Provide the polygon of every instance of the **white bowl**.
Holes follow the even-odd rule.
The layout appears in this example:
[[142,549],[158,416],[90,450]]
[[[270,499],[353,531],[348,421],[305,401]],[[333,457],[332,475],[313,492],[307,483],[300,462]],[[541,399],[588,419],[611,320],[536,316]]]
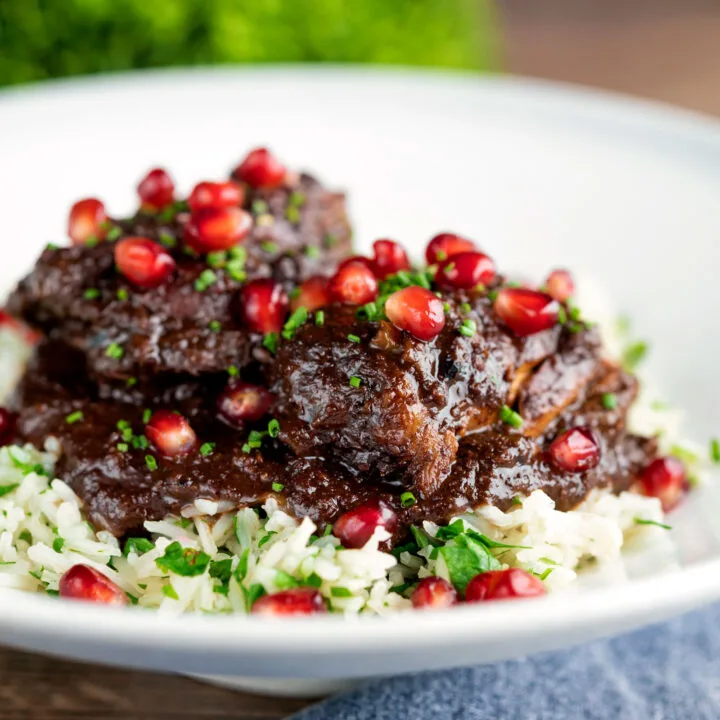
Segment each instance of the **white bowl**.
[[[539,83],[465,75],[382,70],[274,68],[248,71],[179,71],[107,77],[5,91],[0,98],[0,195],[3,201],[1,286],[9,289],[47,241],[63,240],[67,209],[76,197],[91,194],[104,198],[113,212],[129,211],[137,178],[151,165],[167,165],[186,190],[196,178],[222,176],[252,145],[269,144],[292,166],[310,168],[330,185],[348,188],[360,247],[380,236],[396,237],[418,253],[432,233],[453,228],[475,238],[499,263],[540,279],[551,267],[564,266],[601,280],[618,309],[632,316],[636,330],[653,343],[650,367],[671,403],[688,410],[687,433],[703,442],[720,426],[720,405],[715,398],[720,297],[717,275],[720,239],[720,127],[708,119],[655,105]],[[277,621],[238,617],[166,617],[139,609],[116,610],[6,592],[0,594],[0,636],[5,644],[91,661],[217,676],[261,691],[320,692],[348,679],[506,659],[629,630],[720,598],[720,555],[717,490],[712,485],[701,490],[672,519],[675,551],[650,555],[629,567],[627,580],[602,587],[586,585],[546,599],[354,620],[332,617]]]

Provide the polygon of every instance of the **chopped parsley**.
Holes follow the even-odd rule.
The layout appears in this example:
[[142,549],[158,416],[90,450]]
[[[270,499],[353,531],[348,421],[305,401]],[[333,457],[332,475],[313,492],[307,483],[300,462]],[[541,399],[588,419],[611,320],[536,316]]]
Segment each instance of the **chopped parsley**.
[[117,291],[116,295],[118,300],[123,301],[127,301],[129,297],[129,294],[127,289],[121,288]]
[[268,426],[268,435],[272,438],[277,438],[279,434],[280,430],[280,422],[274,418],[269,421]]
[[84,299],[88,300],[92,300],[96,299],[100,297],[100,291],[96,288],[90,288],[85,291],[83,295]]
[[521,427],[523,423],[523,420],[520,414],[514,411],[507,405],[503,405],[501,412],[501,420],[505,423],[511,426],[516,429]]
[[81,411],[76,411],[66,416],[65,421],[67,424],[71,425],[84,420],[84,413]]
[[203,292],[217,282],[217,275],[212,269],[205,269],[200,274],[194,283],[195,290],[199,292]]
[[211,331],[216,333],[221,331],[222,327],[221,323],[216,320],[214,320],[210,322],[208,326]]
[[308,316],[308,311],[303,305],[293,312],[283,327],[282,334],[283,338],[289,340],[293,338],[296,330],[300,328],[307,320]]
[[360,387],[362,382],[361,378],[360,378],[356,376],[352,376],[349,381],[350,386],[354,388],[358,388]]
[[604,393],[602,396],[602,404],[605,409],[609,410],[613,410],[617,408],[617,398],[616,394],[612,393]]
[[473,336],[477,330],[477,325],[474,320],[467,318],[463,320],[458,332],[462,335],[466,337],[473,337]]
[[17,484],[13,484],[2,486],[0,486],[0,497],[2,497],[8,494],[13,491],[18,487],[19,487],[19,484],[15,483]]
[[154,456],[148,454],[145,457],[145,461],[147,466],[150,471],[155,471],[158,467],[158,463]]
[[260,243],[261,249],[266,252],[270,254],[276,253],[278,248],[277,244],[271,241],[264,241]]
[[345,587],[331,587],[331,596],[339,598],[348,597],[352,597],[353,595],[352,591]]
[[637,368],[637,367],[647,355],[648,349],[647,343],[639,341],[630,345],[624,350],[622,358],[622,364],[627,371],[631,372]]
[[111,343],[107,348],[105,354],[108,357],[116,360],[120,360],[124,355],[124,351],[122,347],[117,343]]
[[55,552],[60,553],[65,545],[65,540],[61,537],[56,537],[53,541],[52,548]]
[[201,551],[190,548],[183,548],[179,541],[175,541],[167,547],[163,556],[155,560],[157,566],[161,569],[181,576],[190,577],[202,575],[209,566],[211,559],[209,555]]
[[323,327],[325,322],[325,314],[323,310],[320,310],[315,313],[315,325],[319,327]]
[[213,442],[206,442],[201,445],[200,450],[200,454],[204,457],[212,455],[217,444]]
[[278,347],[279,339],[278,333],[274,332],[270,332],[265,335],[263,339],[263,345],[267,350],[273,354],[277,352]]
[[351,342],[356,344],[360,343],[360,337],[354,334],[347,334],[347,339]]
[[662,523],[656,521],[638,518],[634,519],[635,524],[642,525],[648,525],[655,526],[667,530],[671,530],[672,526]]
[[408,508],[416,504],[417,500],[414,494],[409,491],[405,491],[407,492],[402,493],[400,497],[401,504],[403,508]]
[[716,464],[720,464],[720,442],[717,438],[713,438],[710,442],[710,458],[712,462]]
[[164,596],[174,600],[179,600],[179,597],[177,593],[172,584],[169,583],[162,586],[162,592]]
[[272,490],[277,493],[279,493],[283,491],[285,486],[282,483],[274,482],[272,484]]

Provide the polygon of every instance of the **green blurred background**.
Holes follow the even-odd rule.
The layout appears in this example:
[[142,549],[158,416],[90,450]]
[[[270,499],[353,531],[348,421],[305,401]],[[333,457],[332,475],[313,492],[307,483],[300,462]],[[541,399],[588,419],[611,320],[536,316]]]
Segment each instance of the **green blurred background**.
[[496,66],[491,0],[0,0],[0,86],[62,76],[140,68],[220,63],[313,62],[368,62],[486,69]]

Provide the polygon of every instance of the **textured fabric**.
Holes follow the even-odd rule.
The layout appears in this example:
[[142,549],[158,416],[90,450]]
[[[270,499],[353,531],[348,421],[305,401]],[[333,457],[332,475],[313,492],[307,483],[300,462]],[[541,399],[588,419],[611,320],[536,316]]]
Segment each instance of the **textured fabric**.
[[720,718],[720,605],[684,616],[666,624],[654,626],[614,639],[597,642],[567,651],[543,654],[526,659],[485,666],[411,675],[372,682],[350,693],[312,707],[295,716],[295,720],[654,720],[716,720]]

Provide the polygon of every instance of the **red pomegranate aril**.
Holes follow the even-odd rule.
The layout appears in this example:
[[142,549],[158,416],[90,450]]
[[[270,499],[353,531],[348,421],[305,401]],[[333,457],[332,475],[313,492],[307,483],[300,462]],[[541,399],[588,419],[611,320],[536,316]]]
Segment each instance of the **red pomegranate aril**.
[[331,300],[350,305],[363,305],[375,299],[378,293],[378,283],[373,271],[364,263],[360,261],[353,261],[339,268],[335,274],[330,280],[328,288]]
[[440,287],[446,289],[471,289],[480,285],[484,285],[492,281],[495,276],[495,266],[491,258],[481,252],[459,252],[441,263],[435,278],[435,283]]
[[188,198],[188,205],[193,212],[208,208],[238,207],[242,205],[244,200],[244,192],[241,186],[231,181],[219,182],[204,181],[196,185]]
[[328,279],[321,276],[312,276],[302,283],[298,288],[298,292],[290,301],[290,307],[293,311],[300,307],[304,307],[310,312],[328,305],[330,301],[330,297],[328,289]]
[[254,226],[252,216],[246,211],[238,207],[211,207],[202,209],[192,215],[186,229],[186,239],[190,238],[189,244],[195,249],[201,252],[212,252],[230,249],[246,238]]
[[385,312],[388,318],[396,327],[409,333],[419,340],[426,341],[432,340],[441,332],[445,324],[445,316],[443,302],[429,290],[418,286],[411,286],[395,292],[387,300],[385,304]]
[[575,287],[572,277],[568,271],[560,269],[552,271],[549,275],[546,282],[547,293],[554,299],[560,302],[566,302],[572,297],[575,291]]
[[109,605],[124,606],[129,602],[125,593],[111,580],[97,570],[87,565],[78,564],[73,566],[61,576],[59,583],[59,593],[60,597]]
[[104,226],[108,219],[104,204],[96,198],[86,198],[75,203],[71,208],[68,221],[68,235],[74,245],[84,244],[92,239],[103,239],[108,231]]
[[174,183],[168,172],[161,168],[156,168],[149,171],[147,175],[142,179],[138,185],[137,189],[141,202],[142,207],[151,210],[159,210],[174,202]]
[[499,291],[494,304],[495,311],[500,318],[516,335],[525,336],[537,333],[551,328],[556,325],[558,319],[559,305],[551,296],[538,291],[525,288],[506,288]]
[[130,237],[119,241],[115,246],[114,251],[115,262],[118,269],[123,275],[140,288],[147,289],[158,287],[168,281],[175,269],[176,264],[173,258],[163,246],[147,238],[141,237]]
[[677,506],[689,490],[689,483],[683,463],[678,459],[672,456],[658,458],[651,462],[643,472],[640,478],[640,488],[645,495],[658,498],[661,502],[664,511],[668,512]]
[[453,256],[463,252],[475,251],[477,248],[473,242],[456,234],[450,233],[441,233],[431,239],[426,249],[426,259],[429,266],[446,260]]
[[396,513],[382,501],[359,506],[343,514],[333,525],[333,535],[339,539],[344,547],[350,549],[359,549],[365,545],[378,527],[382,527],[391,534],[397,529],[398,521]]
[[573,473],[586,471],[596,467],[600,461],[600,447],[590,428],[584,427],[576,427],[568,430],[553,440],[549,448],[549,457],[554,466],[563,471]]
[[495,600],[503,600],[517,598],[539,597],[547,594],[547,590],[539,578],[520,568],[508,568],[510,569],[489,571],[476,576],[471,580],[466,589],[465,598],[467,602],[477,602]]
[[442,578],[433,576],[422,579],[413,592],[411,598],[412,603],[414,608],[432,608],[436,609],[449,607],[458,603],[458,594],[452,585],[446,580]]
[[287,315],[289,304],[288,298],[282,287],[272,279],[260,279],[249,282],[242,287],[239,294],[241,319],[253,331],[264,334],[281,331]]
[[283,184],[287,175],[287,169],[265,148],[258,148],[251,151],[234,171],[234,175],[252,188],[264,188],[268,189],[277,187]]
[[406,252],[403,247],[396,242],[388,239],[380,239],[373,243],[374,256],[373,261],[373,267],[377,278],[383,279],[390,275],[410,268],[410,262]]
[[254,603],[251,610],[253,614],[272,616],[308,615],[327,612],[327,608],[321,594],[316,589],[303,587],[286,590],[261,597]]
[[218,412],[225,421],[232,426],[240,428],[246,423],[259,420],[267,414],[271,406],[272,396],[266,388],[236,380],[229,383],[218,399]]
[[15,429],[16,415],[5,408],[0,407],[0,447],[11,444],[14,438]]
[[197,436],[185,417],[169,410],[159,410],[153,413],[145,428],[145,435],[154,448],[158,450],[163,456],[170,458],[183,456],[188,454],[197,446]]

